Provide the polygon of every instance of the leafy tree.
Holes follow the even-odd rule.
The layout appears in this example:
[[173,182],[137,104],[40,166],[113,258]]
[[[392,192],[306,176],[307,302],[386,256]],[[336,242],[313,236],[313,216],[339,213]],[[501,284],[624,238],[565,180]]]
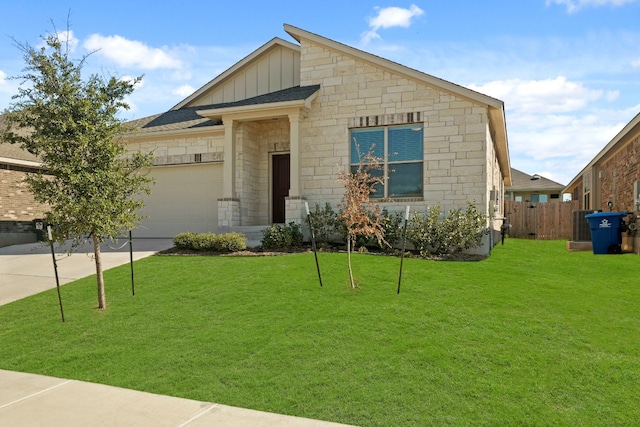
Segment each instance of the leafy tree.
[[22,75],[12,78],[22,80],[18,92],[5,115],[4,125],[0,132],[0,137],[6,142],[19,144],[23,148],[39,157],[46,172],[27,176],[26,181],[36,200],[48,206],[47,221],[54,226],[54,239],[60,243],[71,237],[76,248],[85,236],[91,236],[94,248],[98,293],[98,308],[105,309],[106,302],[99,244],[107,238],[116,238],[120,232],[132,228],[141,218],[136,212],[143,204],[139,197],[142,193],[149,194],[152,180],[142,169],[151,165],[151,157],[137,153],[126,157],[121,138],[127,127],[116,115],[123,109],[129,109],[124,98],[133,92],[135,84],[141,79],[128,80],[92,75],[84,81],[81,72],[89,53],[78,60],[70,58],[70,42],[54,32],[43,37],[44,46],[37,48],[14,41],[16,46],[23,52],[26,65]]
[[[347,242],[348,264],[351,287],[355,289],[351,260],[351,253],[358,237],[375,238],[380,246],[387,244],[384,238],[384,218],[381,210],[377,204],[371,201],[370,195],[376,192],[376,185],[383,184],[384,178],[371,172],[382,169],[382,160],[372,154],[373,145],[366,155],[359,154],[359,163],[355,171],[341,172],[339,178],[345,189],[337,218],[347,227]],[[357,143],[355,148],[359,151]]]

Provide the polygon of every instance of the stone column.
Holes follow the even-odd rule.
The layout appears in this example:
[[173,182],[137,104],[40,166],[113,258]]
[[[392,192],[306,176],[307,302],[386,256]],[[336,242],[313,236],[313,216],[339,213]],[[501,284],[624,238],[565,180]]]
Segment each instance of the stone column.
[[235,139],[237,126],[237,122],[230,120],[224,120],[225,131],[224,150],[223,177],[223,198],[218,199],[218,227],[231,227],[240,226],[240,202],[236,195],[236,182],[235,178],[236,172],[236,154]]
[[301,197],[300,180],[300,119],[301,121],[300,115],[298,112],[289,114],[290,132],[290,186],[289,197]]

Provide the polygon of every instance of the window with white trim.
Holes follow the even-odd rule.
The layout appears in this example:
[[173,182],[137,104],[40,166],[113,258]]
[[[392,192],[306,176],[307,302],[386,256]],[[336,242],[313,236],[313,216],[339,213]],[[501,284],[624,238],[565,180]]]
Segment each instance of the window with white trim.
[[350,163],[352,172],[356,171],[361,158],[370,152],[373,156],[382,159],[383,169],[378,171],[372,171],[372,174],[383,175],[385,184],[377,187],[375,193],[371,194],[371,198],[406,198],[423,197],[423,165],[424,161],[423,140],[423,124],[414,124],[412,125],[391,126],[368,128],[352,129],[350,133]]

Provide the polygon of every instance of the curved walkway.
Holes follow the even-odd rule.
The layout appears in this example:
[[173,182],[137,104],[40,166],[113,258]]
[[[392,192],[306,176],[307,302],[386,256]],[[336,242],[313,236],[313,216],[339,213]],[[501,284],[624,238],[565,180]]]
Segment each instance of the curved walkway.
[[[345,425],[328,422],[257,411],[218,404],[159,395],[92,383],[3,370],[0,369],[0,426],[40,426],[57,427],[101,425],[108,426],[174,426],[197,427],[202,426],[259,427],[281,426],[290,427],[327,427]],[[50,247],[38,243],[0,248],[0,306],[52,288],[56,285]],[[55,247],[60,283],[64,284],[95,273],[95,266],[91,257],[94,248],[88,243],[70,256],[65,255],[65,248]],[[128,240],[120,240],[119,243],[110,243],[101,247],[103,254],[103,269],[107,269],[128,263],[130,258]],[[133,260],[140,259],[172,246],[172,241],[167,239],[133,239]]]

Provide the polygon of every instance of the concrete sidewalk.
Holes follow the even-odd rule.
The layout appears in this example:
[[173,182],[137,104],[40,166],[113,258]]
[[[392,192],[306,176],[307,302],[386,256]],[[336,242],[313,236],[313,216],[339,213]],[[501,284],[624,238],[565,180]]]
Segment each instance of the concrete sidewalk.
[[[159,395],[92,383],[3,370],[0,369],[0,426],[50,426],[190,426],[269,427],[274,426],[297,427],[327,427],[345,425],[328,422],[257,411],[218,404]],[[40,244],[29,244],[0,248],[0,306],[55,287],[55,278],[50,247]],[[60,283],[64,284],[95,273],[95,265],[91,255],[94,249],[88,243],[70,256],[65,255],[65,248],[55,247]],[[130,262],[127,239],[117,243],[109,243],[101,247],[104,270]],[[172,241],[167,239],[133,239],[134,260],[140,259],[172,246]]]

